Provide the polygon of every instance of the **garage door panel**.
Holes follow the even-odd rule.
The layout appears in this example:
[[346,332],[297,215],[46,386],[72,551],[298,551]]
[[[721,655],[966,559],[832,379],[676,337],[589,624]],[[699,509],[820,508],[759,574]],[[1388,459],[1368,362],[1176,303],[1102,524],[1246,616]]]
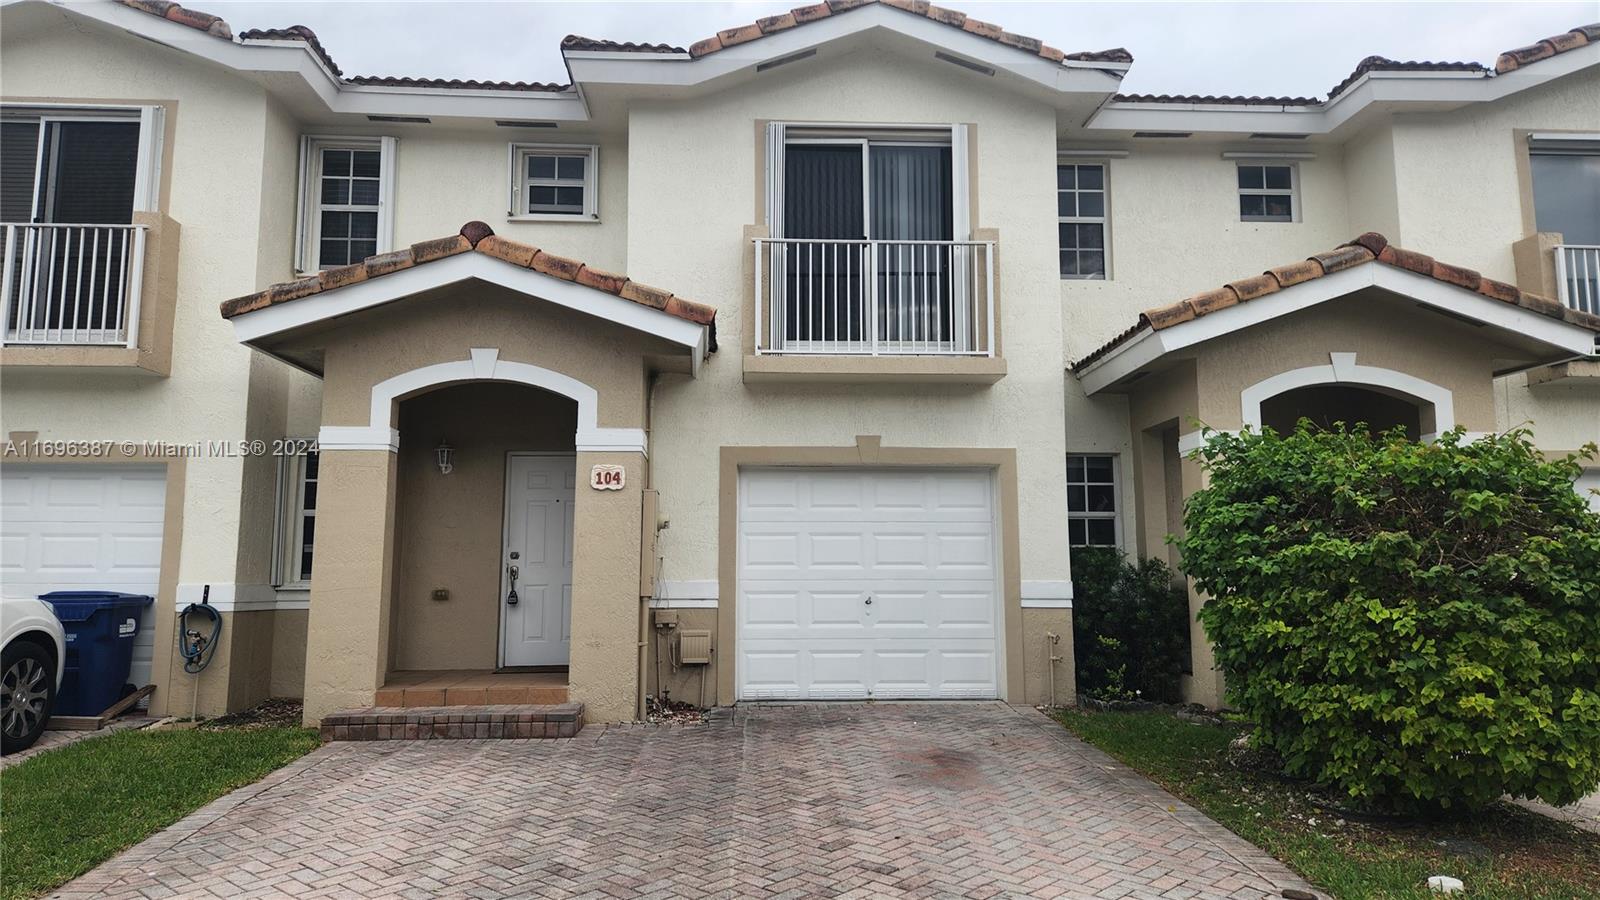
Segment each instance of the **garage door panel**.
[[788,469],[741,472],[738,623],[741,698],[993,697],[998,695],[998,595],[992,476],[989,471]]
[[[0,468],[0,513],[4,519],[0,542],[0,586],[7,596],[33,597],[56,590],[105,590],[156,595],[159,583],[165,500],[165,467],[19,464]],[[154,638],[154,609],[146,608],[134,650],[133,681],[149,682]]]

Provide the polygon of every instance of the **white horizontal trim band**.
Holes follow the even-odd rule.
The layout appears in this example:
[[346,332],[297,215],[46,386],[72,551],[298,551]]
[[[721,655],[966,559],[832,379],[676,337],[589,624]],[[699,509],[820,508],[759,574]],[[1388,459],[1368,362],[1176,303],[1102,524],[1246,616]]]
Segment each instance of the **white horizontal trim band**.
[[719,605],[717,598],[679,599],[655,598],[650,601],[649,607],[653,609],[717,609]]
[[[210,583],[209,604],[219,612],[232,613],[286,609],[309,609],[309,592],[294,591],[283,593],[291,596],[283,596],[272,585],[256,584]],[[177,587],[175,608],[180,612],[188,605],[201,603],[207,585],[203,583],[179,583]]]
[[1021,584],[1021,597],[1024,601],[1033,600],[1045,600],[1064,599],[1070,601],[1074,595],[1072,581],[1061,579],[1059,580],[1023,580]]
[[1021,603],[1022,609],[1073,609],[1073,601],[1067,598],[1055,599],[1044,599],[1024,599]]

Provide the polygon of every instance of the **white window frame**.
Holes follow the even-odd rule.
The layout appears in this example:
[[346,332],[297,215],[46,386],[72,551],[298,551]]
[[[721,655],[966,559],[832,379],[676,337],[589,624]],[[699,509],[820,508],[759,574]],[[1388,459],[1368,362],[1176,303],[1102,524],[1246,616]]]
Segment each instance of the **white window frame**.
[[[1111,485],[1114,502],[1113,510],[1109,512],[1099,511],[1089,511],[1075,512],[1070,509],[1070,498],[1066,512],[1068,522],[1074,519],[1094,519],[1109,520],[1113,521],[1114,537],[1114,546],[1120,549],[1124,546],[1122,479],[1120,468],[1120,456],[1114,453],[1096,452],[1070,452],[1065,456],[1068,461],[1073,458],[1100,457],[1108,458],[1111,463]],[[1094,481],[1072,481],[1068,470],[1066,483],[1068,490],[1075,485],[1102,485],[1106,482]],[[1070,523],[1068,529],[1068,539],[1070,547],[1091,546],[1107,546],[1095,544],[1077,545],[1071,543]]]
[[[1234,159],[1233,182],[1235,186],[1235,196],[1234,201],[1240,222],[1251,223],[1280,224],[1301,222],[1302,212],[1299,167],[1296,161],[1270,158]],[[1238,207],[1240,196],[1253,196],[1282,195],[1286,193],[1290,196],[1291,214],[1286,218],[1264,216],[1247,218]],[[1246,167],[1259,168],[1288,168],[1290,176],[1290,185],[1288,189],[1266,187],[1263,173],[1263,188],[1245,188],[1238,185],[1238,171]]]
[[[509,193],[507,221],[568,222],[598,223],[600,219],[598,205],[599,146],[595,144],[513,143],[509,145],[508,166]],[[533,180],[527,173],[527,159],[533,156],[587,156],[582,186],[584,193],[584,208],[581,214],[523,212],[523,200]],[[578,185],[564,184],[569,187]]]
[[[931,145],[948,145],[951,149],[952,177],[952,236],[955,241],[972,240],[970,201],[971,185],[969,175],[969,126],[961,123],[940,124],[880,123],[770,122],[766,125],[767,137],[765,168],[765,212],[769,236],[783,238],[786,149],[791,144],[815,143],[837,145],[861,142],[865,154],[869,144],[913,143]],[[870,190],[866,187],[867,168],[863,166],[863,214],[870,222]]]
[[397,139],[393,137],[321,135],[302,135],[300,145],[295,262],[295,270],[303,276],[319,272],[318,255],[320,246],[321,198],[320,188],[321,152],[328,149],[375,150],[380,151],[380,176],[376,248],[378,255],[393,250],[393,204]]
[[39,124],[39,149],[36,153],[32,219],[37,217],[41,187],[40,181],[47,166],[42,163],[46,126],[51,122],[138,121],[139,127],[132,209],[136,212],[158,212],[165,136],[165,109],[160,106],[46,104],[5,102],[0,108],[0,117],[14,121],[33,121]]
[[[1058,203],[1058,224],[1100,224],[1102,229],[1103,272],[1099,275],[1068,275],[1059,273],[1059,260],[1060,246],[1058,229],[1057,247],[1058,275],[1061,280],[1076,281],[1109,281],[1112,277],[1111,235],[1109,222],[1111,209],[1110,166],[1109,159],[1062,157],[1057,160],[1056,170],[1064,166],[1100,166],[1102,174],[1103,215],[1096,217],[1074,216],[1060,216]],[[1062,190],[1058,187],[1056,191],[1058,199]],[[1079,192],[1075,186],[1073,193]]]
[[[273,565],[273,586],[285,590],[304,590],[310,588],[310,578],[306,576],[301,566],[305,519],[316,517],[316,509],[306,510],[305,503],[307,466],[305,454],[286,454],[278,457],[277,490],[275,513]],[[315,446],[315,439],[286,439],[285,444]]]

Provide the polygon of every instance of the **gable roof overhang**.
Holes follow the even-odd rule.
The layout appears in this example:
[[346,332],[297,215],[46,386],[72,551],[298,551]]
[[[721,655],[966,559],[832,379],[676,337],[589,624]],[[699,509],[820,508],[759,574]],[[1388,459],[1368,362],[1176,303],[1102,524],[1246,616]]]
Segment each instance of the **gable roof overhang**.
[[1370,66],[1363,65],[1337,86],[1327,99],[1285,98],[1119,96],[1104,105],[1083,128],[1091,135],[1130,137],[1139,131],[1223,138],[1249,134],[1289,135],[1314,139],[1363,128],[1368,122],[1395,113],[1446,112],[1473,104],[1488,103],[1600,65],[1600,25],[1585,25],[1534,46],[1552,48],[1519,64],[1516,59],[1534,48],[1507,51],[1495,67],[1466,63],[1406,63],[1385,60]]
[[[835,1],[719,33],[713,50],[702,49],[703,42],[688,50],[658,47],[632,50],[587,48],[599,42],[586,41],[562,47],[569,72],[584,93],[687,96],[734,87],[787,64],[848,53],[869,45],[883,46],[908,56],[993,78],[995,83],[1063,109],[1081,110],[1085,117],[1115,91],[1132,60],[1126,53],[1063,54],[1032,38],[1017,36],[954,11],[906,2],[839,2]],[[807,9],[822,10],[797,23]]]
[[338,320],[422,294],[472,282],[491,284],[657,338],[686,358],[686,370],[696,378],[707,355],[716,350],[715,309],[605,271],[494,235],[484,223],[467,223],[460,235],[420,243],[349,266],[331,270],[221,303],[221,315],[232,323],[236,340],[320,377],[318,362],[285,348],[298,336],[325,329]]
[[1525,367],[1596,354],[1600,317],[1563,307],[1558,302],[1388,244],[1382,236],[1370,233],[1343,247],[1141,314],[1138,323],[1070,366],[1087,394],[1119,391],[1149,372],[1161,369],[1185,352],[1205,342],[1373,288],[1385,296],[1494,330],[1495,337],[1526,355]]

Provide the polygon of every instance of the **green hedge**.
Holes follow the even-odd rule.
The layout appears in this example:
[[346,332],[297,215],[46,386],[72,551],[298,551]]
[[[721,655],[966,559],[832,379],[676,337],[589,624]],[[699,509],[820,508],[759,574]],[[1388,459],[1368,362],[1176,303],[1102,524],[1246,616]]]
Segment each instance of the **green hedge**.
[[1521,431],[1464,444],[1458,431],[1432,444],[1413,443],[1397,432],[1372,438],[1364,429],[1321,431],[1302,421],[1294,434],[1217,435],[1201,453],[1211,480],[1187,502],[1184,569],[1211,598],[1199,614],[1227,678],[1228,700],[1255,722],[1258,741],[1283,755],[1288,771],[1336,787],[1358,803],[1386,809],[1484,805],[1505,794],[1567,804],[1600,787],[1600,520],[1573,489],[1579,459],[1546,461]]
[[1111,700],[1140,699],[1171,703],[1179,699],[1179,680],[1190,656],[1187,591],[1177,583],[1168,565],[1155,558],[1130,564],[1117,548],[1083,547],[1072,549],[1074,658],[1078,692],[1087,696]]

